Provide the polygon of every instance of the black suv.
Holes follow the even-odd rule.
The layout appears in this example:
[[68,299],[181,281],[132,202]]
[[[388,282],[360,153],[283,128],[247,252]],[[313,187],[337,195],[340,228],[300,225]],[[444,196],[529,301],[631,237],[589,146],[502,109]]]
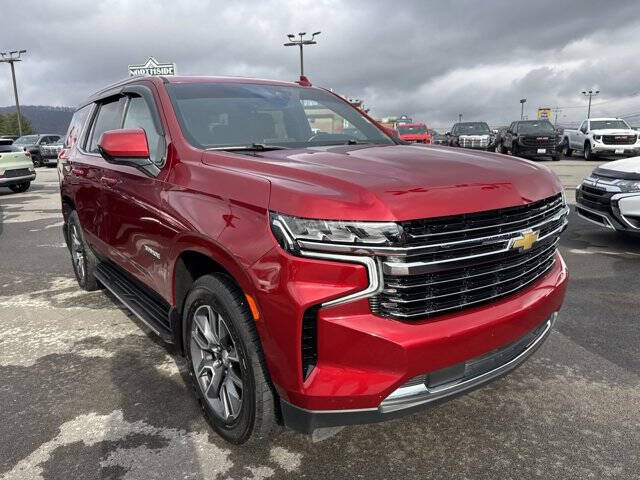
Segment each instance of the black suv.
[[501,153],[505,153],[509,152],[513,155],[523,157],[532,158],[551,157],[554,162],[560,160],[560,145],[561,139],[554,127],[548,120],[522,120],[512,122],[508,129],[501,134],[497,141],[496,150]]

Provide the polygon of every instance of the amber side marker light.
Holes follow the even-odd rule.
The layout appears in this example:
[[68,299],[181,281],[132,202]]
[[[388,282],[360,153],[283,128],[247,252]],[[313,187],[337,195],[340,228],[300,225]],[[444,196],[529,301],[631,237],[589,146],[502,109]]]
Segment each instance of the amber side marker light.
[[254,320],[258,320],[260,316],[259,313],[256,303],[252,296],[245,294],[245,296],[249,305],[250,310],[252,314]]

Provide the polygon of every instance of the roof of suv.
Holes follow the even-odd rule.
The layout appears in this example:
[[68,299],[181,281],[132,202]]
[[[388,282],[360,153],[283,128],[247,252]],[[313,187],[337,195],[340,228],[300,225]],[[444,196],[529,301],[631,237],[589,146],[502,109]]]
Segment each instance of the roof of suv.
[[111,91],[142,80],[147,80],[156,83],[168,83],[172,84],[187,83],[220,83],[257,84],[283,86],[298,87],[302,87],[297,83],[274,80],[243,77],[221,76],[136,76],[127,78],[109,85],[90,95],[88,100],[80,106],[80,107],[111,94]]

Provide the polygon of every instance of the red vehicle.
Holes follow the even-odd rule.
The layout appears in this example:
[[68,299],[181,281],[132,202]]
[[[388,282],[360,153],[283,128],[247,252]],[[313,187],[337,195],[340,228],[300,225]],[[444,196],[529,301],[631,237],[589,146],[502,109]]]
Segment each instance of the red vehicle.
[[377,123],[332,92],[310,86],[309,82],[292,83],[231,78],[153,77],[130,79],[95,94],[74,114],[59,161],[65,234],[78,284],[87,291],[106,287],[167,343],[173,343],[187,357],[193,388],[211,425],[223,437],[234,444],[264,438],[282,425],[307,433],[321,428],[393,418],[472,389],[509,372],[530,356],[548,335],[564,297],[568,270],[556,248],[569,213],[559,180],[547,167],[491,153],[414,148],[388,135]]
[[399,138],[405,141],[415,143],[431,144],[431,136],[425,124],[423,123],[401,123],[396,126],[399,136]]

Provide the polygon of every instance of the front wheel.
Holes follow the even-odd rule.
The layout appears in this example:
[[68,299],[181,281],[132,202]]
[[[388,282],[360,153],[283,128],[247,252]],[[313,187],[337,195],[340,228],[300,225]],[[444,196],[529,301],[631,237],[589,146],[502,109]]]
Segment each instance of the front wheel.
[[513,143],[512,146],[511,150],[511,154],[514,156],[519,156],[519,148],[517,143]]
[[196,280],[186,299],[184,310],[184,348],[187,355],[191,382],[206,418],[215,431],[224,439],[234,444],[253,443],[271,436],[278,428],[276,420],[276,398],[269,380],[254,322],[242,291],[223,275],[203,275]]
[[42,166],[43,165],[41,157],[38,155],[32,155],[32,160],[34,167],[36,167],[37,168]]
[[20,193],[24,192],[28,190],[31,182],[25,182],[15,185],[10,185],[9,188],[15,193]]
[[584,148],[584,159],[588,161],[591,160],[593,160],[595,157],[591,149],[590,143],[586,142]]
[[552,161],[558,161],[560,160],[560,156],[558,155],[554,155],[550,158],[552,158]]

